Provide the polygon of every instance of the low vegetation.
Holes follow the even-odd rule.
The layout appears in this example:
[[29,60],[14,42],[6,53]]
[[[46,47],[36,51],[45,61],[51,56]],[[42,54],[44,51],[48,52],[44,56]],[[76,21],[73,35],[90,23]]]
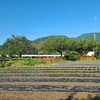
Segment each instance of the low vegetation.
[[15,61],[0,61],[0,68],[11,66],[14,62]]
[[9,68],[9,66],[17,67],[20,66],[18,67],[25,66],[32,66],[41,65],[45,65],[46,67],[46,65],[55,63],[60,61],[64,61],[61,59],[45,58],[46,59],[42,58],[44,59],[40,58],[34,58],[36,59],[33,58],[31,59],[24,59],[10,60],[11,61],[7,60],[9,61],[4,60],[0,61],[0,68],[7,67]]

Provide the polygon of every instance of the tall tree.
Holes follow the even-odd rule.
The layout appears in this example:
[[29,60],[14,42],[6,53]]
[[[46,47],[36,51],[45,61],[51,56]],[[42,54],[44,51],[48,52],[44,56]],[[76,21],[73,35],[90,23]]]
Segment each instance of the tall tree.
[[19,55],[21,58],[21,54],[28,54],[33,53],[33,49],[34,50],[32,46],[31,47],[31,42],[24,36],[18,36],[12,35],[12,38],[7,39],[2,46],[2,54],[9,55],[11,57],[14,55]]
[[56,38],[55,36],[55,38],[44,40],[46,41],[42,42],[40,47],[41,49],[44,53],[49,52],[50,53],[51,52],[55,52],[55,51],[59,53],[61,56],[62,58],[63,53],[67,48],[66,38],[64,37],[58,37]]

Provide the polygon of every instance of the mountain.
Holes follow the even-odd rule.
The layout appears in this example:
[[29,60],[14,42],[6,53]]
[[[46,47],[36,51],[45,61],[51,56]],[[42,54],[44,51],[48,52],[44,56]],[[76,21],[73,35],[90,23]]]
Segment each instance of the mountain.
[[[100,33],[98,32],[99,33],[86,33],[81,35],[76,38],[77,39],[81,38],[90,39],[95,39],[96,41],[100,41]],[[95,36],[93,35],[95,34]]]
[[[33,42],[38,43],[45,40],[50,38],[61,37],[70,38],[64,35],[50,35],[52,36],[42,37],[34,40]],[[94,39],[94,33],[87,33],[83,34],[75,38],[76,39],[84,38],[87,39]],[[96,33],[95,34],[95,39],[96,41],[100,41],[100,32]]]
[[58,37],[62,37],[69,38],[67,36],[63,35],[50,35],[52,36],[42,37],[34,40],[35,43],[38,43],[47,39],[52,38]]

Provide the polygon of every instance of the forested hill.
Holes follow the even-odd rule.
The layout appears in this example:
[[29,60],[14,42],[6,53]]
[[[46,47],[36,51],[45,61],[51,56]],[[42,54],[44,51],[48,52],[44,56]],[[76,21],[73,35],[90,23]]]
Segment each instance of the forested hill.
[[69,38],[67,36],[63,35],[50,35],[52,36],[43,37],[39,38],[33,41],[36,43],[38,43],[47,39],[52,38],[50,39],[57,37],[62,37]]
[[[38,43],[45,40],[49,38],[60,37],[70,38],[64,35],[50,35],[52,36],[43,37],[39,38],[33,41],[36,43]],[[94,39],[94,33],[87,33],[83,34],[75,38],[78,39],[82,38],[89,39]],[[100,41],[100,33],[96,33],[95,35],[96,37],[96,41]]]
[[[85,33],[87,34],[83,34],[77,37],[77,39],[81,38],[90,39],[94,39],[94,33]],[[100,33],[95,33],[96,39],[96,41],[100,41]]]

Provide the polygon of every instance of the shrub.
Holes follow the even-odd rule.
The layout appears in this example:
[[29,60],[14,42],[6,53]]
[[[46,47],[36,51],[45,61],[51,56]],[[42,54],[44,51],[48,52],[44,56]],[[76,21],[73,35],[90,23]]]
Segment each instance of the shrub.
[[1,61],[0,64],[0,68],[3,68],[5,64],[5,61]]
[[42,64],[46,64],[46,61],[45,61],[38,59],[26,59],[28,60],[23,60],[23,64],[22,62],[23,65],[32,66]]
[[77,60],[78,58],[79,53],[75,51],[66,51],[65,54],[65,58],[68,60]]
[[9,65],[13,64],[13,61],[8,61],[3,65],[6,66],[11,66]]

